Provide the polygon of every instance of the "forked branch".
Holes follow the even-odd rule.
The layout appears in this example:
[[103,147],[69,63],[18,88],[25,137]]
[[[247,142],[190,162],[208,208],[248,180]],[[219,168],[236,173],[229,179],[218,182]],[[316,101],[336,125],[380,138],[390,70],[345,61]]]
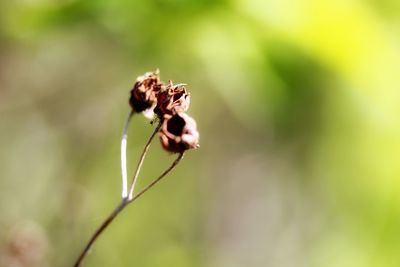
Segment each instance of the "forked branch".
[[163,179],[168,173],[174,169],[174,168],[181,160],[183,158],[184,152],[181,152],[178,156],[174,162],[157,178],[147,186],[143,189],[136,195],[132,197],[133,198],[128,200],[124,198],[118,205],[97,229],[91,237],[88,242],[84,249],[81,253],[74,265],[74,267],[80,267],[83,261],[89,252],[95,242],[102,233],[120,213],[126,206],[132,203],[145,193]]

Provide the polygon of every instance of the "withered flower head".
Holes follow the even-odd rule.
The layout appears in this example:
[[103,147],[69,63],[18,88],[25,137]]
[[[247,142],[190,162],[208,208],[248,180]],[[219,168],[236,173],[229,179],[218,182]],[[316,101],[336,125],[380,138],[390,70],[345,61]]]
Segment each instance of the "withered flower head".
[[172,115],[179,112],[185,112],[188,110],[190,103],[190,94],[187,92],[185,87],[181,84],[173,85],[171,80],[168,85],[163,90],[159,91],[157,98],[157,105],[154,112],[161,117],[165,115]]
[[160,133],[160,140],[162,145],[164,149],[168,151],[177,153],[182,152],[188,149],[199,148],[199,135],[196,124],[195,120],[189,116],[185,113],[177,113],[173,115],[165,115],[162,127]]
[[131,106],[135,112],[141,112],[146,110],[156,105],[157,101],[157,94],[163,86],[163,84],[160,80],[159,76],[159,72],[158,70],[154,72],[148,72],[143,75],[138,77],[131,92],[131,94],[129,102]]

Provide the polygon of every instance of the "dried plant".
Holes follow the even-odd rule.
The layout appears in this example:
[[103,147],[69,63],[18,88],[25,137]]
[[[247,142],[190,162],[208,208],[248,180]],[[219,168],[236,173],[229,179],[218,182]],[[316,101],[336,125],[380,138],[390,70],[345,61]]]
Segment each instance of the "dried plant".
[[[154,72],[148,72],[137,78],[130,95],[129,103],[132,108],[127,117],[123,131],[121,142],[121,158],[122,186],[121,201],[112,212],[97,229],[91,237],[76,261],[74,265],[76,267],[80,266],[97,239],[102,233],[118,215],[121,211],[149,190],[167,175],[182,159],[186,150],[199,147],[199,135],[195,120],[186,114],[190,103],[190,94],[186,91],[185,84],[173,84],[171,80],[167,85],[161,81],[158,70]],[[128,191],[127,161],[126,156],[128,133],[128,129],[133,115],[142,113],[149,118],[156,113],[158,123],[145,145],[138,162]],[[164,172],[143,189],[139,192],[135,194],[135,187],[141,168],[150,145],[157,133],[159,133],[161,145],[166,151],[178,154],[177,158],[174,161]]]

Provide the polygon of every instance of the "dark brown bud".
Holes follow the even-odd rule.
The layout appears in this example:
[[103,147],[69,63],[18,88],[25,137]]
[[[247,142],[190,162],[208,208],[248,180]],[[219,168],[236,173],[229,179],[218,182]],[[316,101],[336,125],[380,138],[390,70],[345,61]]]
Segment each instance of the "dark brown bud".
[[185,113],[177,113],[174,115],[165,115],[162,127],[161,126],[160,137],[161,143],[164,149],[168,151],[177,153],[182,152],[188,149],[199,148],[199,135],[196,124],[195,120],[189,116]]
[[190,94],[186,90],[186,88],[182,85],[173,85],[170,80],[169,86],[168,84],[165,89],[161,90],[158,94],[157,99],[157,105],[154,111],[156,114],[162,118],[165,115],[172,115],[176,113],[182,112],[186,112],[188,110],[190,103]]
[[131,106],[135,112],[141,112],[151,108],[155,106],[157,102],[157,94],[163,86],[163,84],[160,80],[158,70],[155,72],[148,72],[143,75],[138,77],[131,92],[131,94],[129,102]]

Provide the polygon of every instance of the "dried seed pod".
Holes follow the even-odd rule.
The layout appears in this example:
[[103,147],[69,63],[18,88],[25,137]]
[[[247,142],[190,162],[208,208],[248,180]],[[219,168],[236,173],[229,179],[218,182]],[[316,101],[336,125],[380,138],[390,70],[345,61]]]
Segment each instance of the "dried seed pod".
[[186,90],[184,86],[180,84],[176,85],[173,85],[171,80],[164,90],[159,91],[157,98],[157,105],[154,111],[158,116],[162,117],[165,115],[172,115],[176,113],[182,112],[186,112],[188,110],[190,103],[190,94]]
[[189,116],[185,113],[180,112],[173,115],[165,115],[162,127],[160,133],[160,140],[162,145],[164,149],[170,152],[180,153],[188,149],[199,148],[199,135],[196,124],[195,120]]
[[138,77],[131,92],[131,94],[129,102],[131,106],[135,112],[141,112],[151,108],[155,106],[157,102],[157,93],[161,90],[164,85],[160,80],[158,70],[155,72],[148,72],[143,75]]

